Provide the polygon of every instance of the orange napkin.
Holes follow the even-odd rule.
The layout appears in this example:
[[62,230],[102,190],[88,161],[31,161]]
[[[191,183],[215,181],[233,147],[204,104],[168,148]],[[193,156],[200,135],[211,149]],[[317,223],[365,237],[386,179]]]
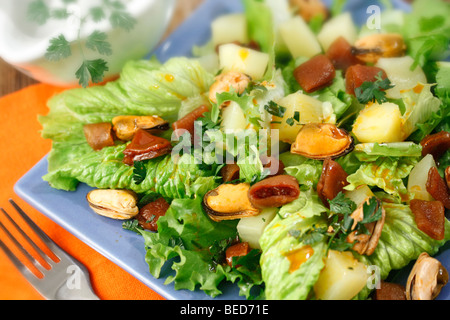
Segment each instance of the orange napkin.
[[[134,277],[82,242],[19,198],[13,191],[14,184],[29,170],[51,150],[51,142],[41,138],[40,133],[41,127],[37,120],[37,114],[45,115],[48,111],[46,104],[49,98],[63,89],[43,84],[37,84],[14,93],[0,98],[0,206],[13,216],[14,211],[8,201],[10,198],[17,202],[32,219],[61,247],[86,266],[90,273],[92,285],[98,296],[103,300],[163,300],[163,298]],[[0,300],[38,300],[42,298],[11,263],[4,253],[0,249]],[[0,213],[0,220],[5,226],[9,226],[8,220]],[[4,243],[8,240],[0,229],[0,236]]]

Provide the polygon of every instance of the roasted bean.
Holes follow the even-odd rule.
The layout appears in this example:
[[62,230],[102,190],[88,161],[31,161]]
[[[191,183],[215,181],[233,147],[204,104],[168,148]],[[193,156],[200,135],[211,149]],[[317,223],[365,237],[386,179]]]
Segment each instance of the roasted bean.
[[[226,255],[226,260],[227,264],[231,267],[233,266],[233,257],[239,257],[246,256],[250,251],[249,243],[247,242],[242,242],[233,245],[227,248],[225,255]],[[239,265],[234,266],[239,268]]]
[[343,189],[348,184],[347,179],[348,175],[340,165],[335,161],[327,158],[324,162],[321,176],[317,185],[317,191],[320,198],[325,206],[329,207],[329,203],[328,200],[334,199]]
[[450,149],[450,132],[442,131],[440,132],[426,137],[421,141],[422,149],[422,155],[425,156],[430,153],[434,158],[437,163],[440,158],[446,151]]
[[435,200],[442,202],[445,208],[450,209],[450,197],[449,190],[444,179],[440,175],[436,167],[432,167],[428,173],[428,179],[426,185],[426,189]]
[[170,205],[164,198],[160,198],[148,204],[141,208],[136,218],[140,226],[145,229],[153,231],[157,231],[158,226],[157,222],[160,217],[165,215],[170,206]]
[[416,223],[419,229],[428,235],[432,238],[436,240],[443,240],[445,233],[445,210],[443,204],[439,201],[427,201],[423,200],[413,199],[410,203],[410,207],[415,217]]
[[125,156],[123,162],[128,165],[132,165],[136,161],[141,161],[156,158],[167,154],[171,152],[172,146],[170,141],[160,137],[154,136],[149,133],[145,130],[139,129],[130,144],[126,148],[123,152]]
[[345,38],[341,36],[333,42],[329,48],[326,53],[327,56],[333,64],[336,69],[346,71],[350,66],[358,64],[362,64],[362,61],[355,56],[352,51],[352,47],[349,43]]
[[334,79],[336,74],[334,66],[330,60],[326,55],[321,54],[314,57],[297,67],[294,71],[294,77],[301,87],[304,90],[308,93],[314,92],[329,85]]
[[355,95],[355,90],[361,86],[365,82],[376,82],[376,77],[381,71],[382,75],[382,79],[386,79],[387,75],[384,70],[380,68],[372,66],[358,65],[353,65],[348,68],[346,72],[346,91],[347,93]]
[[226,164],[221,170],[221,174],[224,182],[229,182],[234,181],[239,179],[240,173],[240,167],[236,164]]
[[98,151],[106,147],[113,146],[115,145],[112,127],[112,123],[97,123],[93,124],[88,124],[83,126],[85,136],[88,143],[94,151]]

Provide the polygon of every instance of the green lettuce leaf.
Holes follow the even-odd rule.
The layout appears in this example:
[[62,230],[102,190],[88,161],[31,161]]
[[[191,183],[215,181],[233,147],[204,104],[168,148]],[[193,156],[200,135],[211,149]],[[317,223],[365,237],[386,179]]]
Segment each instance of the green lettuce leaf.
[[409,197],[407,189],[403,181],[409,174],[414,167],[419,162],[419,157],[402,157],[398,158],[384,157],[378,157],[375,161],[365,162],[362,163],[360,168],[354,173],[348,176],[347,180],[350,184],[344,188],[347,190],[353,190],[359,186],[366,185],[380,188],[389,194],[394,195],[403,201],[407,201]]
[[373,161],[380,157],[392,157],[396,158],[401,157],[421,157],[422,153],[422,146],[413,142],[396,142],[392,143],[371,143],[357,144],[355,147],[355,154],[357,158],[361,161]]
[[336,75],[331,85],[324,88],[315,92],[311,95],[323,102],[327,102],[331,103],[335,114],[337,119],[340,119],[346,112],[349,109],[353,102],[353,96],[346,92],[345,79],[343,74],[341,70],[337,70]]
[[424,66],[429,60],[444,60],[448,55],[448,46],[450,42],[450,21],[447,19],[450,14],[450,4],[444,1],[434,0],[416,0],[412,6],[412,12],[406,15],[404,24],[402,30],[408,49],[408,54],[414,58],[415,62],[411,67],[412,71],[418,65]]
[[[398,270],[405,267],[412,261],[416,260],[422,252],[426,252],[432,256],[436,254],[440,248],[450,239],[450,223],[446,218],[445,223],[445,235],[444,240],[435,240],[431,238],[419,229],[416,225],[414,215],[408,205],[384,202],[383,206],[386,212],[386,219],[379,242],[375,251],[371,256],[363,256],[355,254],[359,260],[363,262],[368,266],[377,266],[377,272],[382,280],[387,278],[388,274],[393,270]],[[367,286],[360,293],[357,298],[362,299],[366,299],[371,291]]]
[[[158,115],[170,121],[177,119],[180,107],[186,99],[196,97],[208,91],[210,86],[214,80],[214,76],[205,71],[197,61],[184,58],[174,58],[162,65],[157,60],[141,61],[131,61],[126,64],[118,80],[110,82],[103,86],[96,86],[85,89],[68,90],[52,98],[48,104],[50,110],[48,115],[38,117],[43,127],[42,136],[52,140],[53,146],[48,158],[48,173],[44,178],[54,188],[71,191],[75,190],[79,182],[83,182],[93,187],[102,188],[129,188],[138,192],[159,192],[169,198],[186,197],[185,191],[199,177],[209,173],[199,170],[197,166],[182,164],[186,168],[181,168],[167,157],[147,162],[148,179],[138,186],[132,182],[133,168],[122,164],[124,145],[119,143],[116,147],[107,148],[98,152],[92,150],[87,143],[83,130],[83,126],[90,123],[109,122],[117,115]],[[156,182],[150,182],[151,177],[155,178],[157,175],[163,177]]]
[[307,192],[302,192],[299,199],[292,203],[281,208],[280,212],[266,228],[260,240],[261,247],[263,252],[261,258],[261,269],[262,275],[265,285],[265,295],[268,300],[306,300],[308,297],[313,286],[317,280],[324,265],[324,260],[327,248],[326,238],[308,243],[313,251],[312,256],[295,270],[287,256],[296,252],[306,245],[305,241],[298,236],[306,233],[316,227],[324,225],[324,220],[320,213],[326,212],[326,208],[321,203],[317,195],[311,190]]
[[408,90],[402,93],[402,100],[405,107],[405,111],[403,115],[405,122],[404,130],[406,131],[406,136],[410,140],[418,143],[427,135],[431,133],[440,122],[442,118],[443,103],[438,97],[434,96],[431,90],[433,85],[426,84],[420,92],[416,92],[416,90]]
[[270,80],[273,76],[275,67],[275,45],[276,37],[274,21],[274,15],[270,7],[266,3],[265,1],[257,0],[243,0],[244,10],[247,20],[249,40],[250,39],[257,42],[263,52],[268,53],[270,57],[268,68],[263,78],[266,80]]
[[289,175],[295,177],[298,181],[300,185],[303,185],[309,188],[313,187],[315,188],[320,178],[322,171],[323,164],[321,161],[308,159],[305,163],[295,166],[285,167],[285,172]]
[[80,155],[69,162],[50,172],[42,178],[54,188],[69,191],[74,191],[79,183],[84,183],[92,187],[106,189],[129,189],[139,193],[156,193],[166,198],[191,198],[200,187],[199,182],[207,183],[208,187],[212,185],[210,180],[205,181],[206,177],[212,176],[215,172],[213,167],[209,170],[200,170],[199,165],[195,163],[193,155],[184,154],[176,163],[170,155],[146,161],[145,166],[147,174],[144,180],[137,185],[133,179],[133,173],[134,167],[126,165],[122,162],[123,158],[123,151],[127,145],[122,144],[116,147],[109,147],[97,152],[88,152]]
[[[236,225],[238,221],[225,221],[218,223],[213,221],[207,216],[202,207],[202,197],[196,197],[192,199],[178,199],[174,200],[165,215],[158,220],[158,234],[146,231],[140,231],[144,238],[147,250],[145,258],[149,266],[150,273],[156,278],[167,276],[165,284],[174,283],[176,290],[194,290],[199,289],[215,298],[222,293],[219,287],[221,283],[228,281],[237,283],[241,290],[240,294],[251,298],[250,290],[253,286],[262,284],[258,266],[259,254],[254,252],[238,260],[241,267],[231,269],[229,266],[223,264],[223,255],[226,248],[237,235]],[[162,274],[163,267],[168,263],[175,274]]]

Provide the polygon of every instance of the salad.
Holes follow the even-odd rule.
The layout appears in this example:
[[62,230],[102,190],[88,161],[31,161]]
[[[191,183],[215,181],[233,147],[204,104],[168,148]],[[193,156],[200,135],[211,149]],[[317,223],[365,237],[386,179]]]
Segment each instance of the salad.
[[[175,272],[165,280],[179,290],[201,290],[213,297],[221,295],[223,285],[228,282],[238,286],[240,295],[248,299],[293,300],[367,299],[414,300],[434,300],[448,281],[447,269],[434,257],[450,238],[450,223],[446,217],[450,204],[450,65],[447,61],[450,38],[450,4],[439,0],[416,0],[408,13],[397,10],[384,0],[385,10],[365,25],[357,26],[348,12],[343,11],[345,1],[335,0],[329,8],[319,1],[242,0],[244,12],[217,17],[211,25],[211,40],[193,48],[191,57],[174,57],[163,63],[154,58],[128,62],[118,79],[101,86],[68,90],[49,100],[49,114],[40,117],[43,137],[54,141],[48,159],[48,173],[42,178],[57,190],[74,191],[81,182],[93,188],[85,197],[94,213],[122,221],[123,228],[144,237],[143,254],[153,277],[160,277],[164,267],[170,266]],[[406,286],[392,282],[393,274],[414,262]]]

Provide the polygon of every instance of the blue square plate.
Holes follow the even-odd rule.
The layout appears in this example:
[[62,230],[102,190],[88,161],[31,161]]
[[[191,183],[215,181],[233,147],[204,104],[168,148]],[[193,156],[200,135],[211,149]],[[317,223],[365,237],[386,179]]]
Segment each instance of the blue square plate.
[[[122,222],[106,218],[95,214],[89,207],[86,200],[86,194],[93,189],[81,183],[76,192],[66,192],[53,189],[42,178],[47,172],[47,157],[45,157],[17,182],[15,186],[15,192],[22,198],[39,211],[63,227],[75,236],[118,265],[168,300],[207,300],[213,298],[198,290],[193,292],[186,290],[176,291],[173,284],[164,285],[165,278],[173,273],[169,266],[162,270],[161,279],[155,279],[149,272],[148,266],[144,259],[145,251],[143,238],[135,233],[122,229]],[[210,24],[217,16],[228,13],[239,12],[243,10],[240,0],[206,0],[179,28],[152,53],[163,62],[173,56],[190,56],[192,47],[203,44],[210,38]],[[347,4],[347,10],[351,11],[356,22],[362,24],[367,18],[366,10],[370,3],[360,0],[350,0]],[[223,294],[216,299],[244,299],[239,296],[237,286],[227,284],[222,287]],[[439,257],[450,271],[450,250],[443,250]],[[450,287],[446,286],[439,298],[447,300],[450,298]],[[394,6],[403,10],[408,10],[409,6],[399,0],[393,2]],[[398,276],[398,281],[405,282],[406,272]],[[375,0],[371,4],[378,4]]]

